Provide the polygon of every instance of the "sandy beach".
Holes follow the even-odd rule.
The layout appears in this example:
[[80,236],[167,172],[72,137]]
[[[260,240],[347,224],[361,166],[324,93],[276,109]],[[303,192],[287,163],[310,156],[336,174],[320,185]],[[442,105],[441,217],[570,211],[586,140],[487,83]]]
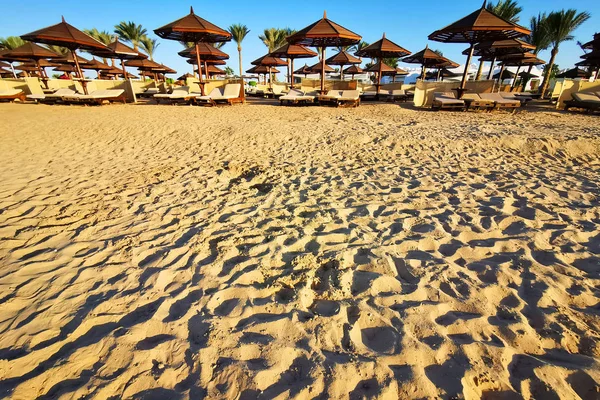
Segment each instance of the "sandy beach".
[[394,399],[398,398],[595,399],[600,397],[600,122],[597,116],[538,110],[490,114],[417,111],[390,104],[364,105],[356,109],[254,105],[207,108],[180,106],[128,105],[89,107],[0,104],[0,396],[18,399],[203,398]]

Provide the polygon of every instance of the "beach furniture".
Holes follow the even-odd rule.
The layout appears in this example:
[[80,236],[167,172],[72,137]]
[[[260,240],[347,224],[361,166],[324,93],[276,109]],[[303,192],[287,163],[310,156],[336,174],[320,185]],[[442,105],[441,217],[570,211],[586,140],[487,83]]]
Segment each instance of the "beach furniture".
[[209,95],[203,96],[196,96],[194,100],[197,104],[214,106],[219,102],[225,102],[230,105],[237,102],[242,102],[242,98],[240,98],[240,92],[241,84],[226,84],[224,88],[216,88],[211,91]]
[[444,109],[459,110],[463,110],[465,107],[465,102],[457,98],[453,92],[434,92],[433,95],[432,110],[440,110]]
[[480,97],[485,100],[490,100],[495,102],[495,109],[512,109],[513,113],[517,108],[521,107],[521,101],[517,99],[511,99],[503,97],[500,93],[480,93]]
[[35,94],[27,95],[27,99],[35,101],[41,103],[50,104],[54,104],[58,102],[61,102],[64,96],[73,96],[77,94],[75,90],[70,89],[66,88],[56,90],[53,94]]
[[12,102],[17,99],[18,99],[22,102],[24,102],[26,98],[25,94],[22,90],[18,89],[8,89],[4,90],[0,90],[0,101],[5,100]]
[[189,99],[196,96],[197,94],[190,96],[189,86],[181,86],[183,87],[174,88],[171,93],[163,94],[165,93],[157,93],[152,96],[154,100],[158,103],[163,100],[170,102],[185,99]]
[[360,90],[342,90],[337,100],[338,105],[357,107],[360,105]]
[[383,97],[387,97],[388,100],[394,102],[397,100],[402,101],[402,102],[407,101],[408,97],[404,89],[394,89],[392,90],[381,90],[380,92],[380,96]]
[[314,102],[315,96],[306,94],[302,91],[297,89],[290,89],[289,93],[280,97],[279,98],[281,106],[285,103],[290,104],[305,104]]
[[576,108],[583,109],[589,112],[597,111],[600,110],[600,96],[596,94],[588,92],[589,93],[577,92],[572,94],[572,100],[565,100],[565,110],[569,110],[571,108]]
[[74,94],[75,95],[62,96],[62,101],[69,104],[92,104],[101,105],[105,102],[111,103],[109,102],[119,101],[125,104],[126,102],[126,97],[124,89],[109,89],[107,90],[96,90],[92,92],[88,95]]
[[465,103],[466,106],[466,110],[473,109],[479,109],[479,110],[483,109],[489,111],[495,107],[495,102],[491,100],[486,100],[481,98],[479,94],[475,93],[465,93],[462,99]]
[[160,94],[160,90],[157,88],[147,88],[147,89],[141,92],[137,93],[136,94],[137,97],[144,98],[153,98],[154,95],[159,94]]

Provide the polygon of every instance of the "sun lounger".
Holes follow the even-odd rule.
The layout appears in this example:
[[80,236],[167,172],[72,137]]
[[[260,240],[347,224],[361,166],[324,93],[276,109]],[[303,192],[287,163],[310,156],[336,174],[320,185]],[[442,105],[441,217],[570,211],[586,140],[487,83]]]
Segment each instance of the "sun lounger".
[[139,93],[136,93],[136,96],[142,98],[151,98],[155,95],[160,94],[160,92],[158,88],[147,88],[147,89]]
[[[395,102],[396,100],[403,101],[401,102],[407,101],[408,97],[405,91],[401,89],[395,89],[391,90],[388,90],[385,94],[390,101]],[[383,90],[382,93],[383,95]]]
[[495,102],[490,100],[485,100],[481,98],[479,94],[475,93],[465,93],[462,98],[466,105],[466,110],[473,109],[479,109],[490,110],[495,107]]
[[290,89],[289,93],[280,97],[279,98],[281,106],[285,103],[290,104],[297,104],[302,103],[304,104],[309,103],[313,103],[315,96],[307,95],[302,91],[298,89]]
[[432,109],[435,110],[450,109],[459,110],[463,110],[465,106],[465,102],[459,99],[456,99],[454,92],[434,92],[433,95]]
[[211,91],[209,95],[203,96],[196,96],[194,101],[198,104],[216,106],[218,102],[225,102],[231,105],[237,102],[243,102],[239,95],[241,87],[241,84],[226,84],[224,88],[216,88]]
[[593,93],[575,92],[577,93],[572,93],[572,99],[565,101],[565,110],[569,110],[571,108],[576,108],[583,109],[589,112],[597,111],[600,110],[600,97]]
[[126,97],[124,89],[109,89],[107,90],[98,90],[94,91],[87,95],[76,94],[62,97],[63,102],[71,104],[94,104],[101,105],[105,102],[111,103],[109,102],[120,101],[126,104]]
[[164,94],[159,93],[153,95],[153,99],[155,100],[157,104],[164,100],[173,103],[173,101],[179,101],[187,99],[190,100],[196,96],[197,94],[190,96],[189,87],[187,86],[183,86],[178,88],[173,89],[172,93]]
[[499,93],[503,98],[507,100],[518,101],[521,103],[521,106],[525,106],[527,103],[533,99],[532,97],[525,95],[517,95],[517,93],[505,92],[499,92]]
[[377,98],[377,92],[373,90],[369,90],[367,91],[361,92],[360,97],[364,100],[369,100],[373,99],[373,100]]
[[25,94],[22,90],[18,89],[6,89],[8,90],[4,90],[0,91],[0,100],[7,100],[11,102],[12,102],[17,99],[18,99],[22,102],[24,102],[26,98]]
[[341,97],[342,91],[336,90],[329,90],[327,94],[322,94],[318,96],[318,98],[319,104],[324,105],[338,105],[338,101]]
[[64,96],[72,96],[78,94],[74,90],[66,88],[56,90],[53,94],[35,94],[27,95],[27,99],[35,101],[41,103],[50,104],[54,104],[62,101]]
[[517,99],[507,99],[503,97],[500,93],[481,93],[480,96],[482,99],[494,101],[495,103],[495,109],[512,109],[513,113],[517,108],[521,107],[521,101]]
[[356,107],[360,106],[360,94],[359,90],[342,90],[337,100],[338,105],[342,105]]

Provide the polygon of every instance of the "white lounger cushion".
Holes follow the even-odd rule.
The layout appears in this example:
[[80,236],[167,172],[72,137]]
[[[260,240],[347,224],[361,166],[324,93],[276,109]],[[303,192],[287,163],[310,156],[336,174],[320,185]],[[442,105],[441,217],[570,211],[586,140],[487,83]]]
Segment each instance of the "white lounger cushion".
[[61,98],[64,96],[72,96],[77,94],[74,90],[66,88],[62,88],[51,94],[43,95],[45,94],[35,94],[27,95],[27,98],[30,99],[40,100],[47,99],[56,99]]
[[205,101],[209,101],[217,97],[222,97],[223,95],[223,88],[214,88],[208,95],[202,96],[196,96],[197,101],[198,100]]
[[434,95],[434,102],[436,103],[440,103],[443,105],[464,105],[464,101],[460,100],[461,99],[456,99],[454,93],[450,92],[434,92],[433,97]]
[[0,97],[5,96],[13,96],[18,94],[22,92],[22,90],[18,89],[10,89],[6,90],[0,91]]
[[239,84],[226,84],[222,96],[217,96],[213,97],[213,100],[224,100],[237,98],[239,97],[241,85]]
[[62,96],[68,100],[88,100],[107,99],[107,100],[118,97],[124,93],[124,89],[112,89],[108,90],[97,90],[92,92],[88,95],[74,94],[76,95]]
[[517,105],[517,103],[520,107],[520,101],[516,99],[514,100],[507,99],[503,97],[500,93],[481,93],[480,96],[483,99],[487,100],[491,100],[499,104],[507,105],[508,104]]
[[590,93],[577,92],[572,94],[572,97],[576,100],[582,102],[595,103],[600,104],[600,98],[598,98],[595,94],[591,93]]
[[359,99],[360,97],[360,92],[357,90],[345,90],[341,91],[340,96],[338,99],[344,101],[355,101]]
[[280,100],[293,100],[298,98],[304,96],[304,92],[298,89],[290,89],[289,93],[286,95],[280,97]]

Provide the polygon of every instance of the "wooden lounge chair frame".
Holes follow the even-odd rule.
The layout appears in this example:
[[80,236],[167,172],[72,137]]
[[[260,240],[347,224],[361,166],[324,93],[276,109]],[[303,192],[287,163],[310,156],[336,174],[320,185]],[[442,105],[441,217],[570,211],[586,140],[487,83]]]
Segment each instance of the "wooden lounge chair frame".
[[[454,93],[450,92],[434,92],[434,98],[432,104],[431,109],[435,111],[444,110],[455,110],[462,111],[465,109],[465,105],[464,101],[459,100],[454,97]],[[449,100],[456,100],[452,103],[448,104],[444,104],[440,99],[436,98],[436,95],[438,95]]]
[[587,113],[591,113],[595,111],[600,111],[600,92],[598,93],[587,92],[583,94],[585,94],[594,96],[595,95],[598,100],[598,102],[591,101],[579,100],[574,97],[570,100],[566,100],[564,110],[567,111],[572,108],[577,108],[585,110]]
[[22,102],[25,102],[26,98],[26,97],[25,93],[21,90],[20,92],[12,95],[0,95],[0,100],[9,100],[10,102],[14,102],[14,100],[18,99]]
[[516,112],[516,110],[520,108],[522,103],[519,99],[511,100],[505,98],[499,93],[483,93],[480,95],[483,100],[487,100],[494,101],[495,105],[494,110],[511,110],[512,114]]

